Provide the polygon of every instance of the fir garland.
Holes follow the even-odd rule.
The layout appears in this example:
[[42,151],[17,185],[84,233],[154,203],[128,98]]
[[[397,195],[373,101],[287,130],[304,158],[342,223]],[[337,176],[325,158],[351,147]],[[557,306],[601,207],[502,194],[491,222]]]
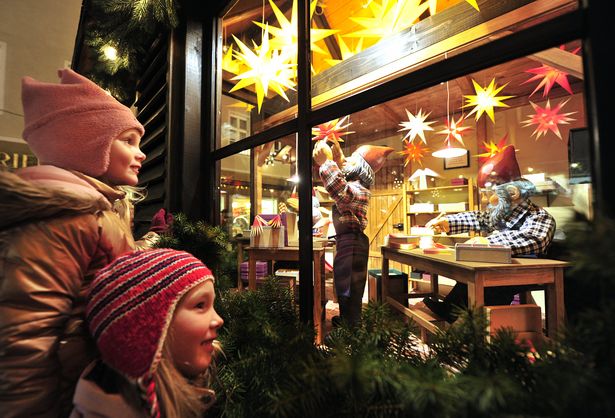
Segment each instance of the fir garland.
[[[588,289],[600,289],[602,293],[593,293],[597,304],[589,304],[570,320],[567,332],[539,347],[517,343],[509,330],[501,330],[488,341],[486,337],[486,319],[482,311],[464,311],[453,325],[433,338],[427,352],[418,346],[413,325],[404,323],[384,305],[369,304],[364,310],[362,325],[355,329],[337,328],[330,334],[324,347],[314,346],[314,328],[300,322],[296,304],[290,291],[271,278],[256,291],[239,292],[234,289],[222,291],[216,301],[216,309],[226,322],[219,332],[224,355],[217,359],[218,374],[214,386],[218,400],[207,416],[232,417],[478,417],[508,416],[557,417],[615,417],[615,400],[612,395],[615,378],[615,329],[612,325],[615,318],[615,276],[611,262],[615,257],[615,223],[601,219],[596,223],[580,222],[569,227],[566,253],[574,267],[566,273],[567,284],[577,282]],[[223,271],[236,271],[235,255],[224,261],[229,248],[228,238],[220,228],[189,220],[181,214],[176,216],[171,235],[165,235],[158,245],[184,249]]]
[[[93,63],[91,67],[85,69],[86,75],[107,90],[123,104],[132,105],[135,99],[136,83],[141,73],[147,52],[153,41],[160,33],[167,32],[178,25],[178,0],[91,0],[89,8],[84,41],[89,61]],[[117,52],[117,59],[113,60],[106,57],[103,50],[107,47],[113,47]]]

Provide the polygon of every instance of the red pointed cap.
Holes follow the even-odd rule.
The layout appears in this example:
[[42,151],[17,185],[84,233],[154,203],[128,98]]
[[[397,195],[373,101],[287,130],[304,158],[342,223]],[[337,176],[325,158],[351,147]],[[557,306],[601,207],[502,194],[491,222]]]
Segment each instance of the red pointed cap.
[[380,170],[383,166],[385,162],[387,157],[394,149],[390,147],[385,146],[367,145],[362,145],[354,152],[362,156],[364,160],[368,163],[374,172],[374,173]]
[[503,151],[485,160],[478,173],[478,183],[479,187],[485,187],[486,182],[494,185],[506,183],[512,181],[521,177],[520,169],[516,157],[515,149],[513,145],[508,145],[503,150]]

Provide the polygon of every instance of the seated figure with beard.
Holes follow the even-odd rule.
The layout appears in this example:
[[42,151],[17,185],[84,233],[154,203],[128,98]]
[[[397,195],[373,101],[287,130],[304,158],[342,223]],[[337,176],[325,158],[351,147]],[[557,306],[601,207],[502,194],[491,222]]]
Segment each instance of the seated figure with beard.
[[[445,216],[428,223],[427,226],[433,228],[436,233],[443,232],[454,234],[474,231],[486,234],[486,243],[511,246],[513,256],[523,256],[528,255],[539,256],[547,252],[555,231],[555,220],[547,211],[531,202],[529,197],[536,193],[536,188],[529,180],[521,179],[494,186],[494,192],[490,197],[487,211],[472,211]],[[425,298],[423,302],[430,310],[452,323],[456,318],[454,306],[467,307],[467,284],[457,283],[442,302],[434,297]],[[509,286],[505,287],[485,287],[485,305],[506,305],[511,303],[515,294],[522,290],[519,286]],[[477,242],[474,237],[470,241]]]

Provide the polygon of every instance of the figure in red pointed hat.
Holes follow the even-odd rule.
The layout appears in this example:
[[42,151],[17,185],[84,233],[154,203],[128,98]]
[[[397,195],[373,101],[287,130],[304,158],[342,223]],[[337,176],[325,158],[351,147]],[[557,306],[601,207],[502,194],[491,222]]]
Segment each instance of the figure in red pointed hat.
[[[437,218],[427,223],[436,233],[444,232],[454,234],[474,231],[485,235],[472,238],[470,242],[511,246],[513,256],[522,255],[540,256],[546,252],[552,240],[556,227],[554,218],[542,208],[533,203],[529,198],[537,192],[535,187],[530,181],[520,177],[520,171],[515,155],[515,148],[511,145],[503,149],[503,151],[487,159],[479,171],[478,184],[482,187],[492,187],[493,194],[489,197],[489,204],[486,211],[469,211]],[[432,296],[424,299],[424,304],[435,313],[452,323],[456,318],[453,306],[467,307],[467,285],[458,282],[442,302]],[[503,305],[510,304],[514,296],[521,289],[513,287],[487,287],[485,291],[485,305]]]
[[390,147],[367,145],[361,146],[347,158],[343,154],[337,142],[333,144],[333,149],[323,140],[316,142],[313,153],[314,162],[320,167],[319,173],[326,189],[335,203],[332,212],[333,222],[336,233],[336,254],[333,265],[334,273],[334,282],[339,304],[341,320],[354,327],[360,322],[361,316],[362,298],[367,277],[367,267],[369,252],[369,241],[364,232],[367,225],[367,211],[371,194],[369,189],[373,183],[375,172],[382,168],[388,155],[394,150]]

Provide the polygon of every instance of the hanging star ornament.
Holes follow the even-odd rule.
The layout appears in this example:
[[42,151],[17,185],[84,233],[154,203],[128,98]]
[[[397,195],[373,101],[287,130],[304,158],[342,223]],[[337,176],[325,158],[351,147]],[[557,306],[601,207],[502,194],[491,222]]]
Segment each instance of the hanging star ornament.
[[363,29],[347,34],[346,37],[361,37],[381,39],[401,31],[408,28],[418,21],[420,17],[428,8],[428,3],[420,4],[422,0],[382,0],[378,1],[374,0],[369,3],[368,8],[373,17],[350,17],[350,20],[360,25]]
[[455,122],[455,118],[448,118],[445,122],[445,129],[437,132],[439,134],[443,134],[447,135],[444,141],[447,146],[451,146],[451,140],[454,139],[460,142],[464,147],[463,137],[464,133],[473,128],[466,126],[462,126],[465,121],[465,116],[462,114]]
[[240,50],[235,52],[236,58],[247,69],[231,79],[240,81],[229,91],[232,92],[253,85],[257,96],[258,113],[260,113],[264,97],[268,95],[269,88],[282,97],[287,101],[289,100],[285,93],[285,89],[289,89],[294,90],[295,83],[292,81],[294,77],[295,64],[289,63],[284,55],[278,51],[270,49],[268,29],[266,26],[263,32],[261,45],[255,48],[256,54],[240,40],[233,35],[233,37]]
[[495,79],[492,79],[489,85],[485,88],[481,87],[473,78],[472,80],[476,95],[463,95],[467,103],[461,107],[464,108],[474,106],[471,112],[466,116],[469,116],[475,113],[475,119],[477,122],[483,113],[487,114],[494,124],[494,107],[510,107],[506,104],[502,102],[515,96],[496,96],[507,84],[498,87],[495,83]]
[[359,38],[359,39],[352,49],[350,48],[344,40],[342,36],[337,36],[339,46],[341,54],[341,60],[333,59],[331,58],[325,59],[325,62],[331,66],[334,66],[343,61],[355,55],[363,50],[363,38]]
[[[432,15],[436,14],[438,0],[428,0],[430,15]],[[480,11],[479,7],[476,0],[466,0],[466,2],[470,4],[472,7],[478,11]]]
[[497,144],[490,140],[489,143],[483,141],[483,145],[481,146],[486,152],[476,155],[479,159],[479,163],[481,166],[483,161],[496,155],[503,152],[504,148],[508,146],[506,143],[508,139],[508,132],[497,142]]
[[536,140],[545,135],[550,131],[554,133],[561,141],[563,139],[559,130],[559,125],[566,125],[575,120],[575,119],[568,117],[577,112],[560,113],[560,111],[567,103],[570,99],[561,102],[552,109],[548,99],[546,106],[542,107],[530,101],[530,103],[536,112],[534,115],[530,115],[528,120],[524,121],[523,127],[528,127],[532,125],[536,125],[536,128],[532,134],[532,136],[536,136]]
[[[543,87],[543,97],[547,97],[547,96],[554,85],[557,84],[566,90],[570,94],[574,94],[571,88],[567,77],[570,74],[545,64],[540,67],[537,67],[524,71],[535,75],[521,84],[529,83],[536,80],[540,80],[538,85],[530,95],[531,96]],[[577,48],[569,53],[576,55],[581,48]],[[564,45],[559,48],[565,50]]]
[[404,149],[398,153],[405,156],[404,168],[408,163],[413,162],[418,163],[422,167],[423,165],[422,160],[427,152],[429,152],[429,148],[422,146],[421,142],[413,143],[414,142],[403,141]]
[[402,141],[407,139],[411,144],[418,135],[424,143],[427,144],[424,131],[432,131],[434,130],[430,125],[436,122],[431,121],[425,123],[425,119],[429,116],[431,112],[424,114],[422,112],[422,108],[414,115],[406,109],[405,110],[409,121],[404,121],[399,124],[402,128],[398,132],[407,130],[408,131],[402,139]]
[[[275,4],[272,0],[268,0],[280,27],[269,26],[269,31],[272,35],[271,44],[271,48],[286,52],[296,63],[297,55],[298,35],[297,0],[293,0],[290,22]],[[311,51],[321,54],[326,54],[328,53],[315,43],[338,32],[339,30],[311,28],[310,31]],[[318,1],[315,0],[310,3],[310,22],[315,11]],[[263,29],[267,25],[254,21],[254,23]]]
[[337,118],[333,120],[316,126],[312,128],[312,134],[314,135],[312,138],[313,141],[325,140],[334,143],[345,142],[341,137],[355,132],[351,131],[341,132],[353,123],[344,124],[349,117],[348,115],[341,119]]
[[222,63],[222,69],[231,73],[235,75],[239,74],[241,71],[241,66],[239,61],[233,58],[234,55],[233,44],[230,44],[227,49],[223,56]]

